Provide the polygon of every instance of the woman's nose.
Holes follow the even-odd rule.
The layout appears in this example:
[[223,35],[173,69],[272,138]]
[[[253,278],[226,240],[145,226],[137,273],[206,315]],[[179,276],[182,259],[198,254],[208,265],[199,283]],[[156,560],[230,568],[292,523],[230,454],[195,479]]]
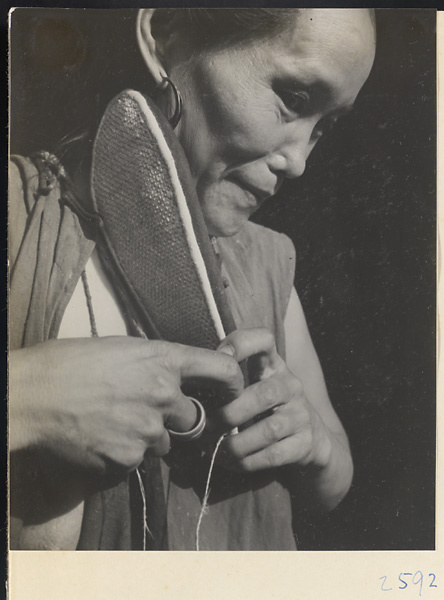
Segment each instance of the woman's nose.
[[313,147],[312,137],[312,130],[305,132],[298,131],[294,136],[286,138],[275,151],[270,160],[270,168],[275,171],[280,173],[286,178],[292,179],[300,177],[304,173],[308,157]]
[[285,169],[285,177],[290,179],[297,178],[301,177],[305,170],[307,157],[307,153],[299,147],[288,148],[283,151],[283,156],[286,164]]

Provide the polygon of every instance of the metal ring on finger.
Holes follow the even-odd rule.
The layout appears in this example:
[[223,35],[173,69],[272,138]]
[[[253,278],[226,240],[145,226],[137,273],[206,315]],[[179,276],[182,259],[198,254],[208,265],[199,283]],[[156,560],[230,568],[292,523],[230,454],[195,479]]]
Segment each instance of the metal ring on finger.
[[189,399],[193,402],[196,407],[197,411],[197,422],[195,426],[190,430],[185,432],[179,432],[172,430],[168,428],[167,430],[171,438],[180,442],[187,442],[194,441],[200,438],[205,430],[206,424],[206,414],[205,410],[203,406],[199,401],[194,398],[190,397]]

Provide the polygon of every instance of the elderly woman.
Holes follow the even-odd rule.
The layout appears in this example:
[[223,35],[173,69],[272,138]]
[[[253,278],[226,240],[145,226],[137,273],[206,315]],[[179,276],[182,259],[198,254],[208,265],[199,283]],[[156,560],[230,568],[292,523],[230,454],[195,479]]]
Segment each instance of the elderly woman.
[[[167,118],[174,114],[175,133],[185,153],[209,235],[213,239],[228,287],[227,294],[237,327],[215,351],[135,337],[124,306],[117,298],[115,278],[103,268],[89,224],[80,213],[59,202],[64,178],[47,190],[42,189],[51,159],[36,161],[15,157],[11,169],[11,319],[10,412],[12,547],[19,549],[195,549],[198,522],[200,550],[296,550],[293,520],[299,506],[331,511],[350,488],[353,468],[346,434],[330,402],[318,360],[293,283],[294,249],[287,237],[249,222],[249,217],[268,198],[276,193],[284,179],[302,176],[307,158],[321,136],[352,106],[371,69],[375,51],[374,17],[370,10],[142,10],[138,13],[136,37],[147,69],[157,85],[156,102]],[[176,434],[194,430],[202,415],[198,404],[183,392],[183,385],[196,379],[217,383],[225,401],[209,412],[203,439],[184,445]],[[212,477],[208,508],[200,514],[210,463],[216,439],[221,440]],[[75,191],[88,201],[88,168],[73,175]],[[239,363],[252,358],[257,374],[245,389]]]

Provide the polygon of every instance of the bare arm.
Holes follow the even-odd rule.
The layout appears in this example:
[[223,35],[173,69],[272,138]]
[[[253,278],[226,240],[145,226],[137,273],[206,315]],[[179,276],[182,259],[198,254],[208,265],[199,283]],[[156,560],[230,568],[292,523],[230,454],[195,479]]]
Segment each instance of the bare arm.
[[293,288],[284,324],[286,336],[286,348],[287,364],[290,370],[301,382],[307,398],[318,414],[322,421],[322,425],[331,445],[330,458],[326,466],[321,469],[308,470],[305,474],[304,480],[306,484],[305,491],[306,500],[319,499],[318,509],[333,509],[347,493],[351,484],[353,473],[353,464],[346,433],[330,401],[327,390],[321,366],[310,336],[301,304],[295,289]]

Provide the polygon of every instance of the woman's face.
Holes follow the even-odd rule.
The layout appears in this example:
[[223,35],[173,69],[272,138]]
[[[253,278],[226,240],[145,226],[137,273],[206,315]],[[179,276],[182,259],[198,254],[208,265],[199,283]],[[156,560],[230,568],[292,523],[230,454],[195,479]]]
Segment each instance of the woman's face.
[[364,10],[306,10],[299,13],[294,27],[271,39],[203,54],[186,60],[173,58],[168,70],[184,98],[184,112],[178,134],[189,161],[210,235],[229,236],[236,233],[255,210],[268,198],[276,193],[284,178],[295,178],[302,175],[308,157],[318,140],[341,115],[350,110],[358,93],[368,76],[374,59],[374,32],[369,13]]

